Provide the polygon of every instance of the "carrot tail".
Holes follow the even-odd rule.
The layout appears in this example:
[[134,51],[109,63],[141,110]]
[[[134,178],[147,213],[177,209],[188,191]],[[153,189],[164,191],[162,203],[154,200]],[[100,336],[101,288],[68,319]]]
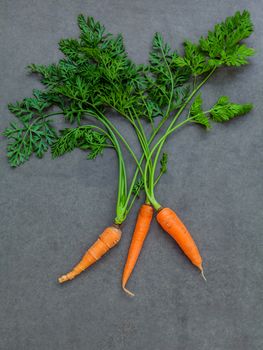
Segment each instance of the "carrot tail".
[[59,284],[73,279],[83,271],[85,270],[99,259],[119,242],[122,233],[120,229],[114,226],[110,226],[105,229],[98,239],[86,252],[79,263],[68,273],[58,278]]
[[133,235],[128,253],[127,259],[125,265],[122,278],[122,289],[130,295],[135,295],[125,288],[125,287],[132,272],[135,266],[139,256],[144,243],[144,241],[149,231],[150,226],[152,219],[154,210],[152,206],[147,204],[143,204],[140,209],[138,215]]
[[201,275],[205,282],[207,282],[207,280],[204,274],[203,267],[201,270]]
[[193,264],[199,268],[202,273],[203,270],[202,263],[202,259],[198,249],[191,235],[185,226],[180,219],[172,209],[166,208],[162,208],[158,213],[156,218],[158,222],[164,230],[173,237],[185,254],[190,260]]

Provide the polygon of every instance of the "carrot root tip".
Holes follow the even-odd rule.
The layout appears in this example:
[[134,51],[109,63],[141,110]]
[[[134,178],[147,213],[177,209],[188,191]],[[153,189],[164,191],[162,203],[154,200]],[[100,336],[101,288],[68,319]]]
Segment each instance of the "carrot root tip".
[[60,277],[59,276],[58,281],[59,283],[63,283],[67,281],[68,281],[68,276],[66,275],[64,275]]
[[134,297],[135,295],[135,294],[131,292],[126,288],[124,287],[126,286],[122,285],[123,290],[130,296]]
[[201,274],[202,278],[206,281],[204,282],[207,282],[207,280],[204,274],[203,269],[201,269]]

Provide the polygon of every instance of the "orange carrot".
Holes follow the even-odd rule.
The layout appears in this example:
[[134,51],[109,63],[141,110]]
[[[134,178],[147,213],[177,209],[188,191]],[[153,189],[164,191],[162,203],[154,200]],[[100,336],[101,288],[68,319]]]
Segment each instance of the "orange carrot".
[[128,253],[127,259],[125,265],[122,278],[122,288],[130,295],[134,296],[134,294],[127,290],[125,287],[132,272],[135,266],[140,253],[144,243],[144,241],[148,233],[152,219],[154,210],[152,206],[147,204],[143,204],[140,209],[138,215],[136,224],[133,235]]
[[98,239],[86,252],[81,260],[71,271],[64,275],[58,278],[59,283],[62,283],[66,281],[74,279],[78,275],[85,270],[99,259],[119,242],[122,233],[119,227],[110,226],[105,229]]
[[185,226],[179,218],[174,211],[168,208],[162,208],[158,213],[156,217],[158,222],[164,230],[172,236],[178,244],[185,254],[190,260],[193,264],[199,268],[203,276],[202,258],[196,245],[191,235]]

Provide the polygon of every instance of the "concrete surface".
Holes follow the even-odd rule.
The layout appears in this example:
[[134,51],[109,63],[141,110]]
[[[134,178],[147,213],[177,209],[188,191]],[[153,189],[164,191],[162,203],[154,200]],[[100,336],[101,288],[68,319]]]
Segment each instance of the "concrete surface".
[[[80,13],[93,16],[104,23],[112,33],[123,32],[127,48],[132,58],[138,63],[146,60],[153,33],[159,30],[172,44],[180,47],[182,41],[187,38],[194,40],[227,16],[245,8],[250,9],[255,26],[255,34],[248,40],[258,52],[251,65],[237,70],[219,71],[206,87],[203,96],[208,107],[222,94],[228,94],[233,100],[241,102],[250,101],[256,105],[254,111],[247,116],[225,125],[217,125],[208,133],[197,127],[187,127],[170,140],[166,148],[170,155],[169,172],[162,180],[158,190],[158,197],[161,202],[174,208],[186,223],[196,240],[203,255],[205,272],[208,280],[206,284],[173,242],[154,222],[138,265],[128,287],[137,294],[133,299],[126,296],[120,288],[121,274],[139,202],[125,224],[123,238],[118,247],[72,283],[59,286],[55,279],[71,267],[114,216],[117,171],[115,156],[112,151],[93,162],[86,161],[83,153],[77,151],[53,162],[48,154],[41,160],[34,158],[18,169],[11,169],[7,163],[5,153],[6,140],[1,136],[0,197],[1,206],[0,265],[0,350],[7,350],[245,350],[263,350],[262,268],[263,258],[263,217],[262,213],[263,183],[262,109],[263,105],[262,83],[263,79],[262,51],[263,47],[263,1],[208,0],[102,1],[1,0],[1,61],[0,65],[1,131],[13,119],[6,107],[7,103],[30,95],[33,88],[40,87],[36,79],[28,75],[24,67],[32,62],[41,64],[58,61],[57,43],[60,38],[77,36],[76,16]],[[114,119],[134,145],[131,131],[119,119]]]

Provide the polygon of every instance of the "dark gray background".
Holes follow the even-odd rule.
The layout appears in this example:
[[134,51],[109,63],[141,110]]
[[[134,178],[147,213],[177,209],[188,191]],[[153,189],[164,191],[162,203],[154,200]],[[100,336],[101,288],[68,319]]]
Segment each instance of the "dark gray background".
[[[262,203],[263,190],[262,181],[263,159],[262,136],[262,95],[263,67],[262,63],[263,1],[210,0],[102,1],[1,0],[1,61],[0,65],[1,97],[1,131],[12,118],[5,104],[30,95],[33,88],[39,87],[37,80],[26,73],[25,66],[31,63],[45,64],[56,61],[60,56],[57,49],[58,39],[77,36],[76,16],[81,12],[102,21],[111,33],[123,32],[129,54],[138,63],[146,61],[153,33],[158,30],[175,46],[180,46],[184,38],[195,40],[219,21],[239,10],[250,9],[256,30],[248,42],[257,49],[257,56],[251,60],[252,64],[236,70],[230,69],[218,72],[207,85],[203,94],[206,106],[212,105],[221,94],[229,94],[232,100],[239,102],[253,101],[255,107],[253,112],[226,125],[217,125],[207,133],[197,126],[186,127],[169,140],[166,148],[170,155],[169,173],[163,177],[157,192],[162,203],[175,209],[188,226],[200,248],[208,281],[207,285],[171,239],[154,222],[138,264],[128,287],[137,294],[133,299],[126,296],[120,288],[121,274],[139,203],[135,207],[125,224],[123,237],[118,247],[73,282],[60,286],[56,282],[57,277],[69,269],[104,228],[113,221],[116,195],[117,165],[114,152],[109,151],[95,161],[86,161],[83,152],[75,152],[55,161],[48,154],[41,160],[34,158],[18,169],[10,169],[5,154],[6,140],[1,137],[1,187],[0,304],[0,350],[94,350],[126,349],[147,350],[258,350],[263,349],[262,270],[262,248],[263,226]],[[113,119],[135,147],[135,139],[125,123],[117,118]]]

